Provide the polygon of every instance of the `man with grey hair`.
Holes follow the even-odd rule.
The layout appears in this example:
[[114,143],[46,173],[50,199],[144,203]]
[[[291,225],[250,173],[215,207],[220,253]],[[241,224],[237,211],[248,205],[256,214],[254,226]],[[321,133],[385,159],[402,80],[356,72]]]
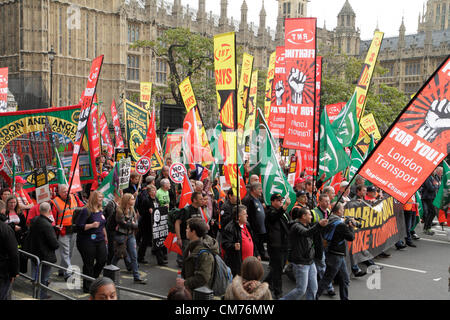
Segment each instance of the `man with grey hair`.
[[263,191],[261,183],[253,183],[250,187],[250,192],[242,199],[242,203],[247,207],[248,218],[250,226],[254,232],[255,237],[254,241],[262,260],[266,261],[270,260],[265,250],[264,245],[266,241],[267,234],[265,224],[265,212],[264,207],[260,199],[261,199]]
[[157,198],[160,205],[161,206],[165,206],[169,207],[170,205],[170,197],[169,192],[171,185],[169,179],[162,179],[160,183],[161,187],[157,190],[156,197]]
[[159,189],[161,188],[161,183],[163,179],[167,179],[169,181],[170,187],[168,191],[169,193],[169,197],[170,201],[169,203],[170,209],[174,208],[176,205],[176,185],[170,180],[169,175],[170,167],[168,166],[164,166],[155,182],[156,188]]
[[[45,202],[39,205],[39,211],[40,215],[34,218],[31,222],[28,249],[30,253],[37,256],[42,261],[46,261],[52,263],[56,263],[57,261],[55,251],[60,247],[52,224],[51,216],[52,216],[50,203]],[[41,284],[48,287],[48,281],[51,271],[51,267],[47,265],[43,265],[41,269]],[[32,276],[34,281],[38,281],[38,267],[35,261],[32,259]],[[41,289],[40,294],[40,299],[50,299],[45,289]]]

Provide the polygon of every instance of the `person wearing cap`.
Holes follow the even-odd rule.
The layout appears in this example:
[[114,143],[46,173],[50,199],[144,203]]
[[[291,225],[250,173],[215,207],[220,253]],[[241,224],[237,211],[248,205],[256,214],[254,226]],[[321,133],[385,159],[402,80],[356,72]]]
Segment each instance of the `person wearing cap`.
[[296,201],[295,207],[304,208],[308,208],[308,200],[306,192],[302,190],[298,191],[297,191],[296,195],[297,203]]
[[373,202],[377,200],[377,191],[375,187],[374,186],[370,186],[368,187],[367,188],[367,192],[365,198],[366,202],[367,201]]
[[23,211],[24,215],[26,216],[28,212],[34,205],[31,198],[28,194],[23,188],[27,181],[21,177],[16,175],[15,180],[15,190],[14,194],[17,199],[19,207],[19,209]]
[[269,283],[270,287],[274,292],[274,297],[278,300],[282,294],[282,283],[281,278],[283,269],[286,263],[288,250],[289,228],[290,219],[286,210],[289,206],[291,202],[289,196],[284,200],[281,194],[275,194],[271,196],[271,204],[267,209],[265,222],[268,238],[268,248],[270,272],[264,281]]
[[300,177],[296,179],[294,185],[294,191],[299,192],[299,191],[303,191],[305,190],[305,186],[306,180],[305,178]]

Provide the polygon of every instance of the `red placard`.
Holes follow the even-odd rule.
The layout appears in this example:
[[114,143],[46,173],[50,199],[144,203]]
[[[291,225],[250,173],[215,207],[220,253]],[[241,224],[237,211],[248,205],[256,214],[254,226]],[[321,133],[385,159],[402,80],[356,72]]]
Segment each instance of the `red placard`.
[[81,185],[79,174],[79,165],[78,156],[80,151],[83,135],[84,137],[84,131],[87,125],[91,111],[91,108],[99,77],[103,61],[104,56],[102,55],[93,60],[86,88],[83,95],[83,101],[80,114],[79,119],[77,131],[74,143],[74,149],[70,173],[70,179],[71,191],[72,193],[77,192],[82,190]]
[[144,156],[137,162],[135,168],[137,173],[142,176],[146,174],[150,171],[152,163],[151,159],[148,157]]
[[286,19],[285,24],[285,51],[286,73],[288,88],[288,97],[286,113],[285,132],[283,147],[287,149],[292,149],[301,150],[309,152],[313,152],[314,136],[314,113],[316,96],[316,18],[297,18],[295,19]]
[[111,140],[110,133],[109,133],[107,120],[105,114],[103,113],[99,120],[101,136],[102,140],[102,144],[106,145],[108,149],[108,154],[113,155],[114,153],[114,148]]
[[433,171],[447,155],[450,147],[450,56],[448,56],[444,64],[440,66],[435,73],[405,109],[362,167],[360,173],[364,177],[404,204],[411,198]]
[[287,88],[286,76],[285,59],[284,47],[277,47],[276,52],[275,73],[274,77],[272,93],[271,112],[268,121],[268,126],[272,133],[275,138],[284,138],[286,105],[288,93],[286,90]]
[[7,106],[8,86],[8,68],[0,68],[0,112],[6,112],[7,110]]
[[119,116],[116,107],[115,100],[113,99],[111,106],[111,113],[113,121],[115,136],[115,147],[118,148],[125,148],[121,132],[121,128]]

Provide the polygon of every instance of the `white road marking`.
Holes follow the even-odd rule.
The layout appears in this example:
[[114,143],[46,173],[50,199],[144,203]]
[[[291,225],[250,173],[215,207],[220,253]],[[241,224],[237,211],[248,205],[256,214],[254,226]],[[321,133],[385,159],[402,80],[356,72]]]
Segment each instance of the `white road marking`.
[[450,242],[448,241],[432,240],[434,239],[421,238],[420,241],[425,241],[438,243],[445,244],[450,244]]
[[379,263],[377,261],[377,265],[381,265],[382,266],[394,268],[402,270],[410,271],[420,273],[426,274],[427,272],[427,271],[415,269],[403,267],[391,265]]

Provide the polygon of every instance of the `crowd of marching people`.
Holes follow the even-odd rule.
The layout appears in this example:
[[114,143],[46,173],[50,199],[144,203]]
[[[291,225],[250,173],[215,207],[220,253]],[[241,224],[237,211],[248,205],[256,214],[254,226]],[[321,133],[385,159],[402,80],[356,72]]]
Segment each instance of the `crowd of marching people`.
[[[292,204],[290,198],[275,194],[264,201],[260,177],[245,172],[244,177],[247,187],[247,195],[239,202],[232,189],[222,190],[219,181],[200,180],[195,171],[189,174],[193,192],[190,196],[190,204],[178,210],[182,187],[172,182],[168,175],[172,160],[168,159],[160,172],[151,171],[143,178],[135,172],[131,173],[129,187],[123,191],[115,190],[113,201],[104,206],[102,193],[88,188],[80,194],[69,194],[68,185],[59,185],[51,201],[39,204],[23,188],[27,181],[16,176],[14,194],[10,188],[0,189],[0,299],[6,299],[15,277],[21,272],[27,272],[27,260],[17,253],[17,248],[27,251],[43,260],[60,265],[59,276],[67,280],[71,275],[71,262],[75,247],[79,252],[83,262],[82,274],[99,280],[105,265],[124,266],[133,275],[134,283],[146,285],[148,281],[140,276],[139,267],[149,263],[146,259],[149,246],[160,267],[168,264],[168,249],[152,246],[152,216],[157,208],[166,207],[174,217],[173,230],[182,253],[177,255],[176,262],[181,271],[175,287],[169,291],[168,299],[191,299],[195,288],[212,287],[216,257],[221,257],[230,270],[233,278],[224,295],[224,299],[241,300],[259,300],[280,299],[284,300],[317,299],[323,294],[335,295],[333,281],[339,285],[340,299],[348,299],[349,276],[346,262],[347,249],[346,241],[354,241],[356,221],[352,218],[343,223],[344,207],[350,201],[361,201],[370,204],[386,196],[379,188],[366,185],[363,178],[357,177],[351,187],[345,180],[336,189],[323,181],[302,175],[295,181],[294,188],[297,198],[292,210],[288,210]],[[424,213],[422,220],[425,234],[433,236],[432,226],[436,211],[432,204],[439,186],[442,168],[438,168],[421,188]],[[406,238],[394,244],[398,250],[416,246],[415,240],[421,239],[415,231],[417,204],[413,197],[404,207]],[[115,297],[115,289],[108,280],[84,281],[82,290],[95,298],[100,283],[111,290],[105,297]],[[101,179],[105,177],[114,166],[105,155],[98,163]],[[296,284],[292,292],[283,291],[282,274],[288,274]],[[42,270],[41,283],[48,286],[51,268],[45,265]],[[349,268],[355,277],[362,277],[367,274],[355,263]],[[265,275],[261,261],[269,261],[269,272]],[[363,264],[382,269],[372,259]],[[37,266],[32,264],[32,275],[37,282]],[[50,298],[45,290],[41,290],[41,300]],[[390,257],[384,251],[381,257]]]

